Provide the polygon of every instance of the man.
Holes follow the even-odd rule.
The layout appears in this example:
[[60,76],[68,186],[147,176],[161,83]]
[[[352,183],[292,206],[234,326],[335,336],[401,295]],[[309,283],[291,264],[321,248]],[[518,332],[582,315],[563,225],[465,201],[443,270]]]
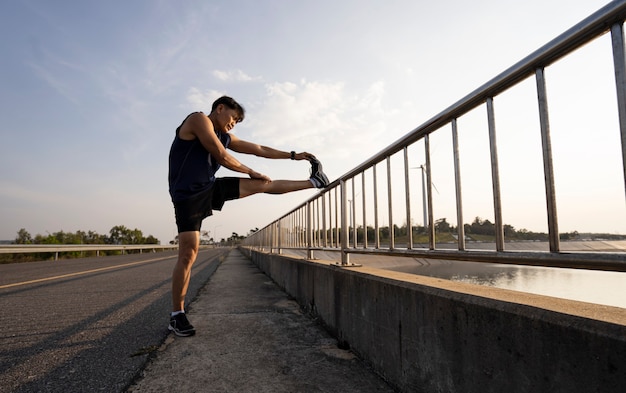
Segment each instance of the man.
[[[169,191],[174,205],[179,237],[179,252],[178,259],[172,274],[172,294],[173,310],[171,314],[169,329],[179,336],[190,336],[195,334],[195,329],[189,322],[184,312],[184,302],[189,283],[191,270],[199,249],[201,221],[212,214],[212,210],[221,210],[225,201],[241,198],[258,193],[281,194],[315,187],[324,188],[330,183],[322,170],[322,166],[312,153],[304,152],[299,153],[282,151],[242,140],[228,132],[244,119],[244,108],[230,97],[224,96],[213,102],[211,113],[207,116],[201,112],[191,113],[176,130],[176,135],[171,147],[169,159]],[[268,176],[257,172],[241,163],[226,150],[227,148],[236,152],[274,159],[309,160],[312,166],[310,179],[301,181],[281,180],[272,181]],[[250,178],[238,178],[234,177],[216,178],[215,174],[221,166],[248,175]]]

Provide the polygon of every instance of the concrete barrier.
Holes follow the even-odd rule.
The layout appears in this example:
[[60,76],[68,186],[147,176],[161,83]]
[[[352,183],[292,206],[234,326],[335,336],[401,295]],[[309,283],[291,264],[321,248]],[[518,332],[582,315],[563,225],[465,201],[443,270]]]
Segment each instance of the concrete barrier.
[[386,380],[403,392],[624,392],[626,388],[626,309],[597,305],[383,270],[369,267],[349,268],[334,267],[330,261],[312,261],[242,249],[256,265],[325,325],[337,338],[340,346],[350,348]]

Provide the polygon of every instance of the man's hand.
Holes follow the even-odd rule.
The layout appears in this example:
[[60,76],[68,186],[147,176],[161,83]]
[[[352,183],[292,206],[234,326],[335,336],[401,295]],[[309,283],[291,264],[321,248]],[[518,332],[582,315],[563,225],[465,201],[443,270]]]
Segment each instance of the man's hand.
[[303,152],[295,154],[294,159],[295,160],[308,160],[310,161],[317,158],[312,154],[307,152]]
[[262,180],[267,183],[271,182],[271,178],[263,174],[259,173],[255,171],[251,171],[249,174],[249,176],[251,179],[255,179]]

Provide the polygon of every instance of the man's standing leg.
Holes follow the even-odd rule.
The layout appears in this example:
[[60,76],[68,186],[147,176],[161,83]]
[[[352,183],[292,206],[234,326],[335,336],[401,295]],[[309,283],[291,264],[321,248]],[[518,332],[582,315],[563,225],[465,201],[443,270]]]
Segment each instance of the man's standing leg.
[[196,333],[192,325],[188,321],[184,312],[184,306],[185,298],[189,284],[192,266],[196,259],[199,247],[200,232],[196,231],[185,232],[179,233],[179,250],[178,259],[172,274],[172,301],[173,311],[171,316],[169,329],[179,336],[190,336]]

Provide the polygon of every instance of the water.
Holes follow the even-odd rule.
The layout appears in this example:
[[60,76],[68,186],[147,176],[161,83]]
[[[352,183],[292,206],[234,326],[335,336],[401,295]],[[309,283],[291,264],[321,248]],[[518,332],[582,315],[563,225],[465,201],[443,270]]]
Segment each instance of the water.
[[[474,262],[438,260],[419,258],[358,254],[350,254],[350,261],[377,268],[462,282],[566,299],[618,307],[626,309],[626,273],[560,268],[555,268]],[[327,251],[315,251],[315,257],[324,260],[340,261],[339,253]],[[286,251],[304,257],[305,251]]]
[[483,285],[536,294],[605,305],[626,308],[626,273],[574,269],[478,263],[474,262],[431,261],[426,264],[417,260],[412,264],[387,268],[391,270],[422,275],[479,285]]

